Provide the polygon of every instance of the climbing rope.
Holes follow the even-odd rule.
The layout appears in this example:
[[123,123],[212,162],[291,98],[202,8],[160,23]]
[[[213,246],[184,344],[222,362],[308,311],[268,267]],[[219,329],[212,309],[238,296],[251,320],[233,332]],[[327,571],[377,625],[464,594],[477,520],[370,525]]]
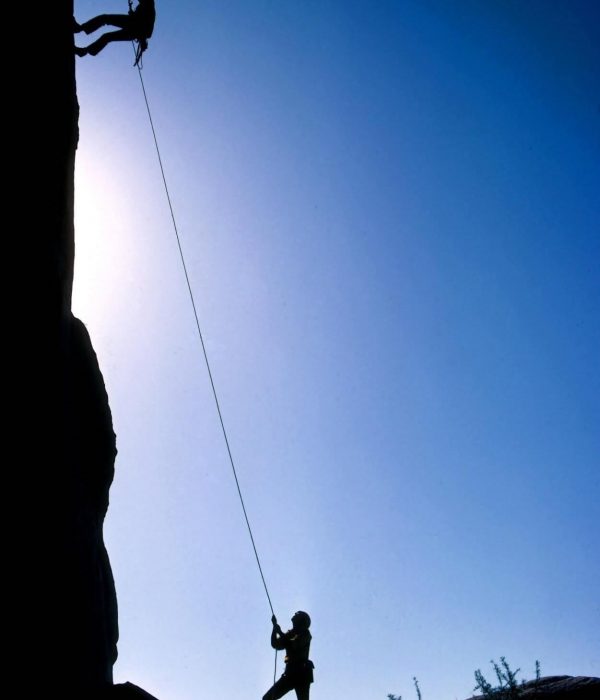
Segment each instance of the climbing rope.
[[[220,405],[199,320],[193,293],[173,208],[164,169],[160,150],[141,69],[142,67],[136,57],[136,64],[151,129],[170,213],[185,278],[193,311],[199,338],[221,427],[242,510],[263,585],[272,615],[275,615],[271,599],[264,575],[244,501]],[[276,676],[277,664],[277,650],[275,650],[274,684]]]

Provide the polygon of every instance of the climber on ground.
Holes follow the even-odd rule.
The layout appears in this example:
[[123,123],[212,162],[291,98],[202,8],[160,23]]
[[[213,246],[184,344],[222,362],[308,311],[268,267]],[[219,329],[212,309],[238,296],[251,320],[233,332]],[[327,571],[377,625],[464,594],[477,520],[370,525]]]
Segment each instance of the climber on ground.
[[75,47],[75,52],[78,56],[97,55],[108,43],[116,41],[137,41],[139,45],[136,60],[136,65],[142,52],[147,48],[147,43],[152,34],[156,16],[154,0],[139,0],[136,8],[132,10],[132,0],[129,0],[129,14],[101,14],[82,24],[74,23],[74,33],[83,32],[90,34],[107,25],[118,27],[119,30],[105,33],[87,47]]
[[305,612],[297,611],[292,618],[292,629],[283,633],[274,614],[272,618],[271,646],[277,650],[286,649],[284,673],[263,697],[263,700],[277,700],[291,690],[295,690],[298,700],[309,700],[309,693],[310,685],[313,681],[313,672],[314,664],[309,659],[309,650],[312,637],[309,629],[311,622],[309,615]]

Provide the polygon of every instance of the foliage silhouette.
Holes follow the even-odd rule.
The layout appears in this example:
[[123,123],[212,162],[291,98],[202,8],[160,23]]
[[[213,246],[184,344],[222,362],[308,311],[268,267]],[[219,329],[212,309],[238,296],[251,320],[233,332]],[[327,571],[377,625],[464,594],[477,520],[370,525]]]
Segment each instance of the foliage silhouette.
[[[481,695],[485,698],[491,700],[516,700],[520,697],[522,688],[527,681],[524,679],[518,682],[516,677],[521,669],[512,670],[504,657],[500,657],[500,665],[493,660],[491,662],[493,667],[498,681],[498,685],[494,687],[485,677],[479,668],[474,672],[476,683],[474,692],[480,691]],[[540,665],[537,659],[535,663],[536,675],[536,690],[540,677]]]
[[[474,689],[474,692],[480,691],[481,696],[489,700],[515,700],[519,698],[523,687],[527,681],[524,679],[518,682],[516,677],[520,669],[513,671],[504,657],[500,657],[500,665],[493,660],[491,662],[498,680],[498,685],[494,687],[485,677],[479,668],[474,673],[477,685]],[[540,677],[540,663],[536,659],[535,666],[535,686],[534,686],[536,693]],[[417,678],[413,676],[413,680],[417,695],[417,700],[422,700],[422,696]],[[403,700],[401,695],[387,694],[387,700]]]

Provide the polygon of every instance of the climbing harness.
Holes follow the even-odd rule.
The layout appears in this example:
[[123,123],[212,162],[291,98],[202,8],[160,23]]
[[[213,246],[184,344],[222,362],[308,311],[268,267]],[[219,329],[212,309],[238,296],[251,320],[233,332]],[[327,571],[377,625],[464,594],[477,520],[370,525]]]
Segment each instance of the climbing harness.
[[143,39],[141,40],[137,40],[137,46],[135,49],[135,61],[132,67],[137,67],[142,70],[143,66],[142,56],[148,45],[147,40]]
[[[143,68],[143,64],[142,57],[143,53],[147,50],[148,46],[148,42],[146,38],[137,38],[133,41],[138,45],[134,47],[135,57],[135,61],[133,67]],[[133,5],[133,0],[128,0],[128,14],[134,14]]]
[[[242,493],[217,393],[201,328],[198,314],[177,225],[162,160],[156,132],[141,70],[136,53],[136,61],[135,65],[138,69],[138,73],[148,116],[169,209],[184,274],[192,307],[201,348],[208,374],[215,404],[222,432],[238,495],[260,575],[272,615],[275,615],[271,599],[264,575],[247,512]],[[275,650],[274,683],[276,678],[277,670],[277,650]],[[128,1],[131,8],[131,0]]]

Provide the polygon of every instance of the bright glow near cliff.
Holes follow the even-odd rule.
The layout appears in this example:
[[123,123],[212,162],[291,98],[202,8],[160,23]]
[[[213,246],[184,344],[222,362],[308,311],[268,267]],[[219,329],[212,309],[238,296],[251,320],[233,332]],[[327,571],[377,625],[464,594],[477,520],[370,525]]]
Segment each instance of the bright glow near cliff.
[[124,196],[118,189],[118,181],[96,165],[92,166],[93,158],[85,152],[78,154],[76,172],[75,221],[75,242],[76,250],[73,298],[73,312],[93,325],[105,323],[108,316],[114,314],[119,305],[115,297],[122,295],[127,284],[128,272],[132,264],[132,211]]

